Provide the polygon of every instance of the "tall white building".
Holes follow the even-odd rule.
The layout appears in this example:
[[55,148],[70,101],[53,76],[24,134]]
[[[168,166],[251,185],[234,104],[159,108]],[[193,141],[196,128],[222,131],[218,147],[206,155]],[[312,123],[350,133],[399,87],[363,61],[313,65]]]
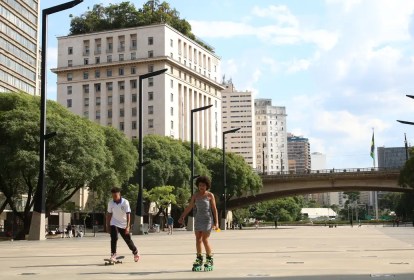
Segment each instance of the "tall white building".
[[38,80],[40,62],[39,57],[38,26],[40,9],[38,0],[28,0],[24,1],[10,0],[0,0],[0,92],[15,92],[22,91],[32,95],[38,94],[39,90],[38,84]]
[[221,92],[223,88],[217,81],[220,76],[220,58],[216,55],[166,24],[154,25],[62,37],[58,37],[58,67],[53,70],[58,76],[58,102],[66,106],[73,112],[101,124],[115,127],[122,131],[130,138],[138,137],[138,76],[150,72],[167,68],[166,73],[143,81],[143,133],[170,136],[177,139],[190,140],[190,110],[212,104],[212,108],[194,114],[194,140],[203,147],[221,147]]
[[251,91],[238,91],[234,86],[231,80],[223,84],[225,88],[222,92],[222,132],[235,128],[240,128],[240,130],[235,133],[228,134],[225,136],[226,150],[241,155],[250,166],[255,169],[256,167],[256,148],[255,141],[256,137],[255,126],[255,117],[253,96]]
[[258,170],[266,173],[273,172],[288,171],[287,135],[286,128],[286,111],[285,107],[276,106],[272,106],[272,102],[271,99],[255,99],[255,106],[256,132],[256,154],[257,160],[256,165]]

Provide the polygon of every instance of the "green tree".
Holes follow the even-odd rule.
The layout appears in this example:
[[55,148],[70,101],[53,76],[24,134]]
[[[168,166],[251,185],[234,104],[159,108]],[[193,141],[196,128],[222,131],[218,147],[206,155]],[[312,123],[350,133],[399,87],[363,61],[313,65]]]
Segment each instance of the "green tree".
[[279,216],[278,217],[280,221],[295,221],[300,220],[301,216],[300,212],[304,204],[303,197],[301,196],[296,196],[292,197],[287,197],[258,203],[249,207],[252,217],[261,220],[270,221],[274,221],[275,216]]
[[410,152],[410,158],[406,161],[404,166],[400,173],[399,180],[399,184],[408,188],[413,188],[414,190],[414,148],[411,148],[409,152]]
[[[144,190],[144,199],[146,199],[148,203],[154,202],[158,210],[158,212],[155,216],[156,218],[160,216],[162,212],[165,219],[168,215],[168,207],[171,205],[175,205],[176,203],[176,197],[174,193],[173,192],[175,188],[172,186],[157,186],[148,191]],[[164,220],[161,224],[162,225],[166,224]]]
[[199,40],[192,32],[189,22],[181,18],[178,11],[170,6],[169,3],[156,0],[150,0],[145,3],[142,8],[138,9],[133,4],[128,1],[117,4],[110,4],[106,7],[101,4],[94,5],[92,9],[87,11],[79,16],[71,17],[70,35],[74,35],[117,29],[142,26],[165,22],[184,35],[195,41],[210,51],[214,51],[212,47]]
[[[61,207],[82,187],[91,187],[96,191],[110,187],[129,178],[133,171],[136,164],[136,150],[128,140],[121,133],[109,128],[103,128],[85,119],[70,113],[67,109],[53,101],[48,101],[47,107],[48,131],[57,131],[57,136],[47,141],[46,180],[47,187],[46,198],[46,214]],[[12,94],[0,94],[0,158],[0,189],[16,216],[22,220],[24,227],[18,236],[22,239],[29,228],[30,210],[34,203],[33,197],[35,193],[38,179],[39,115],[40,99],[26,94],[10,93]],[[24,195],[28,197],[21,212],[15,202],[20,199]],[[129,155],[122,159],[125,163],[120,163],[119,155]],[[120,144],[124,146],[116,146]]]

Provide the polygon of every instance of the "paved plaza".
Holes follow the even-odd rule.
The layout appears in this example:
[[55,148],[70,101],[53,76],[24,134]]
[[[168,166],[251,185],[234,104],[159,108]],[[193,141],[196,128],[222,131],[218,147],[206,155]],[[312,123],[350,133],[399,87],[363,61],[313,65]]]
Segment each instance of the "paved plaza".
[[77,279],[243,279],[327,280],[332,279],[414,279],[414,227],[400,227],[364,226],[331,228],[325,227],[282,227],[278,229],[260,229],[230,230],[212,234],[211,240],[215,254],[215,270],[211,272],[192,272],[191,267],[195,258],[194,247],[194,239],[192,233],[178,230],[172,235],[168,235],[164,232],[132,237],[140,249],[142,258],[139,263],[135,263],[123,240],[119,240],[118,254],[127,256],[123,264],[105,267],[103,259],[109,255],[109,235],[101,233],[96,237],[90,237],[66,239],[51,239],[44,241],[8,241],[0,242],[0,279],[54,279],[58,280]]

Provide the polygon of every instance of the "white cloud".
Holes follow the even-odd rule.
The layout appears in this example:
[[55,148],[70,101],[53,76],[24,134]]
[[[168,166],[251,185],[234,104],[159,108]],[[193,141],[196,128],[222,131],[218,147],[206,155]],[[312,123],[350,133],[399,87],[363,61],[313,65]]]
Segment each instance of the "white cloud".
[[311,61],[306,59],[301,59],[297,60],[293,60],[288,67],[287,70],[288,73],[295,73],[301,71],[307,70],[310,66],[311,65]]
[[253,7],[252,14],[256,16],[266,18],[270,18],[274,19],[279,26],[285,26],[299,27],[299,22],[297,18],[292,14],[287,6],[281,5],[269,5],[271,6],[265,8],[261,8],[257,6]]
[[326,3],[330,4],[334,4],[342,6],[343,9],[346,13],[350,12],[353,8],[361,3],[361,0],[326,0]]

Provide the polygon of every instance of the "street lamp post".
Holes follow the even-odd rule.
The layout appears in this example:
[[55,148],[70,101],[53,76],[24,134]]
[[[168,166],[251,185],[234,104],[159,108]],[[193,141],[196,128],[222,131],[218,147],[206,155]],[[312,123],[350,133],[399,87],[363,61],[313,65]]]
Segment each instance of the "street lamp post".
[[228,130],[223,132],[222,138],[223,148],[223,154],[222,158],[223,164],[223,192],[224,206],[220,229],[225,230],[226,230],[226,226],[227,214],[226,216],[227,208],[227,186],[226,169],[226,165],[225,146],[225,135],[230,133],[234,133],[241,129],[239,128],[233,128],[235,129]]
[[46,140],[56,135],[56,132],[46,134],[46,102],[47,98],[46,85],[46,65],[47,56],[46,58],[47,42],[47,16],[73,7],[83,2],[83,0],[74,0],[42,10],[42,15],[41,54],[41,71],[40,75],[41,83],[41,100],[40,109],[39,152],[39,175],[37,187],[34,199],[34,210],[32,214],[30,229],[28,238],[31,240],[45,240],[45,205],[46,195],[45,172],[46,148]]
[[138,166],[139,170],[138,171],[139,193],[138,191],[137,203],[134,222],[133,234],[144,235],[143,226],[143,167],[150,162],[143,162],[143,103],[142,84],[143,80],[152,77],[160,75],[166,72],[169,69],[163,69],[156,71],[152,72],[139,76],[139,88],[138,86],[139,92],[138,91],[139,99],[139,130],[138,141],[139,139],[138,148],[139,157]]
[[[206,110],[212,107],[214,105],[210,104],[212,105],[209,105],[197,108],[191,110],[190,124],[191,150],[191,174],[190,181],[191,197],[192,197],[194,193],[194,189],[193,182],[196,177],[199,177],[194,175],[194,127],[193,121],[194,123],[193,117],[194,113],[201,111]],[[187,226],[187,230],[189,231],[193,231],[194,229],[194,220],[193,209],[189,214]]]

